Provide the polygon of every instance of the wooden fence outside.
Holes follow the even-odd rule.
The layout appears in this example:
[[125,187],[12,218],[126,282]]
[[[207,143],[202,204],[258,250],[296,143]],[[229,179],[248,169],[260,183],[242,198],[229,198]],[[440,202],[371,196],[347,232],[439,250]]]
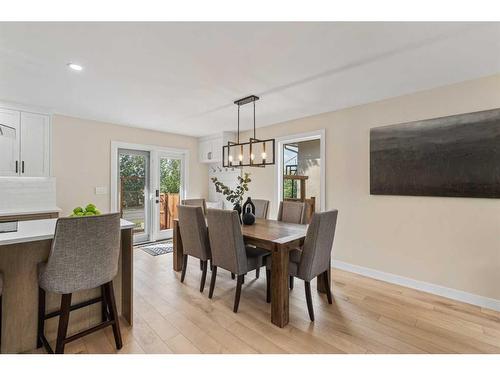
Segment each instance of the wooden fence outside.
[[160,229],[162,230],[169,229],[173,228],[173,220],[178,216],[177,209],[177,205],[180,203],[179,194],[162,193],[160,196]]

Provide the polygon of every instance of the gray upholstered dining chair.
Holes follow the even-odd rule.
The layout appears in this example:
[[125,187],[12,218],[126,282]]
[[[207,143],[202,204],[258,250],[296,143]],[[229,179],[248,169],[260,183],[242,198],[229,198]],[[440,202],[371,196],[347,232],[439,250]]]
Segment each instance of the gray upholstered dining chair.
[[253,199],[252,202],[254,203],[255,209],[255,216],[256,218],[260,218],[267,219],[268,215],[269,200],[257,199]]
[[[49,353],[54,353],[44,334],[45,320],[59,316],[59,321],[55,353],[63,353],[66,344],[105,327],[112,326],[117,350],[122,348],[122,341],[112,281],[118,273],[120,246],[120,213],[114,213],[96,216],[61,218],[57,220],[54,238],[47,263],[39,263],[39,277],[38,335],[37,348],[44,346]],[[67,334],[70,311],[94,304],[100,302],[102,306],[102,323],[68,337]],[[73,292],[101,288],[101,296],[72,306],[71,301]],[[62,294],[60,310],[46,314],[46,292]]]
[[[3,276],[1,272],[0,273],[0,351],[1,349],[2,328],[2,306],[3,300],[2,302],[3,290]],[[0,352],[1,354],[1,350]]]
[[305,219],[305,202],[285,201],[281,201],[279,207],[277,219],[279,221],[298,224],[303,224]]
[[261,266],[263,257],[269,254],[268,251],[258,248],[245,246],[242,234],[238,215],[236,211],[228,210],[208,209],[207,216],[210,245],[211,246],[213,267],[209,294],[209,298],[213,297],[216,279],[217,271],[219,267],[231,272],[237,275],[237,284],[233,311],[236,313],[238,309],[242,285],[244,281],[244,275],[250,271],[256,269]]
[[[307,230],[306,236],[302,250],[297,249],[290,251],[289,258],[289,275],[304,280],[307,305],[309,314],[311,321],[314,321],[314,313],[311,294],[310,281],[316,277],[323,274],[323,280],[329,280],[328,275],[330,267],[330,259],[335,232],[338,213],[338,209],[321,213],[314,213],[310,224]],[[268,256],[266,268],[267,290],[267,302],[270,302],[270,285],[271,279],[270,274],[271,262],[271,258]],[[331,287],[329,282],[325,283],[328,303],[332,305],[332,300]]]
[[206,215],[207,209],[206,202],[204,198],[198,198],[196,199],[185,199],[181,201],[182,206],[183,205],[188,206],[202,207],[203,211],[203,215]]
[[[286,201],[281,201],[279,207],[277,219],[279,221],[290,223],[299,224],[305,224],[306,206],[304,202]],[[289,282],[290,289],[293,289],[294,283],[294,277],[290,275]]]
[[183,259],[183,264],[181,276],[181,282],[184,282],[187,268],[188,256],[194,257],[200,260],[202,265],[202,274],[200,284],[200,292],[203,292],[205,283],[208,265],[208,262],[211,258],[211,253],[206,222],[202,207],[198,206],[193,206],[179,205],[178,208],[179,228],[182,240],[184,250]]

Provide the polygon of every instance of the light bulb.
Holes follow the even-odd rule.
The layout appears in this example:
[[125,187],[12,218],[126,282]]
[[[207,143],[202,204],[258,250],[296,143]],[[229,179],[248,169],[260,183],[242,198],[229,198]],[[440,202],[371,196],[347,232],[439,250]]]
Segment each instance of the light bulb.
[[262,154],[261,155],[263,160],[265,160],[267,155],[266,156],[266,152],[262,152]]
[[253,161],[255,157],[256,156],[252,153],[250,156],[251,160]]
[[241,154],[239,154],[239,160],[240,162],[243,161],[243,155]]
[[232,162],[233,160],[233,156],[231,155],[229,155],[229,162]]

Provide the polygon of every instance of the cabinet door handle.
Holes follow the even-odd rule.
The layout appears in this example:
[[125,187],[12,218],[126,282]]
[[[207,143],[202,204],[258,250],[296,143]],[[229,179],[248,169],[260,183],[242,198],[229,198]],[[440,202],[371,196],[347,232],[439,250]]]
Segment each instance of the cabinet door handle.
[[22,161],[21,166],[21,173],[24,174],[25,170],[25,163],[26,162]]
[[211,160],[212,158],[212,152],[208,152],[207,155],[208,160]]
[[15,172],[17,175],[18,171],[18,165],[19,163],[16,159],[15,166]]

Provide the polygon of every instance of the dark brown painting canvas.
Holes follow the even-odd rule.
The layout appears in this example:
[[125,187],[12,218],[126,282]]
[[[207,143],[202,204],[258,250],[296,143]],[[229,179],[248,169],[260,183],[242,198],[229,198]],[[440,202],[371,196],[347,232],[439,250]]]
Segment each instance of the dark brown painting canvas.
[[500,198],[500,109],[490,110],[370,129],[370,194],[392,195]]

